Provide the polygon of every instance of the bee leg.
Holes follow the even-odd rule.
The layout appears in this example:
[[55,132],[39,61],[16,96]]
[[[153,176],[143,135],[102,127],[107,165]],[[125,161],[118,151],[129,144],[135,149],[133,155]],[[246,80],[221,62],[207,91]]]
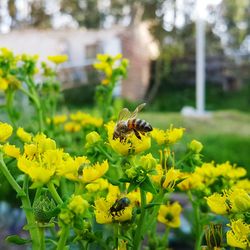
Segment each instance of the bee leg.
[[135,130],[133,130],[137,138],[141,140],[141,137],[138,131],[134,129]]

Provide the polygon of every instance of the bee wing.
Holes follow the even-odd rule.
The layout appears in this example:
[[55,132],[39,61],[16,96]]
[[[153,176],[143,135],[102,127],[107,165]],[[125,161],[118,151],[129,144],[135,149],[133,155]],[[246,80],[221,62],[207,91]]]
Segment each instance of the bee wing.
[[118,117],[118,121],[125,120],[126,120],[131,116],[131,112],[126,108],[125,108],[121,110]]
[[137,107],[133,112],[130,117],[131,118],[136,118],[136,117],[138,113],[139,112],[143,109],[146,104],[147,103],[143,103],[138,106]]

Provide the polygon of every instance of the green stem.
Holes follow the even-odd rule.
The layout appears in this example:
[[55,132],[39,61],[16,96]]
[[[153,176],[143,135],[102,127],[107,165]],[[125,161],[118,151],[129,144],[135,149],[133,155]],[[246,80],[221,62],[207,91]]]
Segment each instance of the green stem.
[[69,233],[69,227],[67,226],[63,226],[61,231],[60,238],[57,245],[57,249],[56,247],[57,250],[61,250],[65,248],[66,243]]
[[22,207],[24,210],[26,216],[28,229],[29,230],[32,242],[32,249],[35,250],[40,250],[40,236],[39,229],[34,216],[29,197],[28,188],[28,177],[29,176],[25,175],[22,192],[26,195],[22,196],[20,196],[22,203]]
[[59,195],[53,183],[51,182],[48,183],[48,188],[51,194],[55,201],[59,204],[63,204],[63,201]]
[[167,226],[164,234],[162,238],[162,246],[164,246],[164,249],[168,249],[169,245],[169,236],[170,228],[168,227]]
[[188,195],[190,200],[192,204],[194,215],[194,220],[195,235],[196,239],[195,244],[195,250],[200,250],[203,236],[203,226],[201,222],[200,206],[198,202],[193,199],[192,194],[189,190],[188,193]]
[[144,225],[144,220],[146,213],[146,208],[145,210],[146,202],[146,192],[144,190],[140,189],[141,199],[141,213],[139,221],[137,225],[137,229],[135,234],[134,241],[133,250],[139,250],[140,248],[142,237],[142,233]]
[[45,237],[44,233],[45,229],[44,227],[40,227],[39,229],[40,235],[40,250],[45,250]]
[[191,154],[192,156],[193,152],[189,151],[191,152],[189,152],[181,159],[176,163],[176,168],[178,166],[184,161],[190,157]]
[[15,114],[13,114],[13,106],[14,92],[10,90],[11,91],[7,91],[6,99],[7,101],[6,105],[6,109],[8,113],[9,118],[11,122],[15,129],[16,127]]
[[118,223],[114,223],[113,227],[114,229],[114,245],[115,249],[118,249],[119,244],[119,240],[118,242],[119,238],[118,239],[119,231],[119,224]]
[[99,145],[95,147],[100,150],[108,159],[110,162],[114,163],[115,162],[113,158],[100,146]]
[[15,191],[16,191],[17,195],[21,197],[26,195],[22,188],[20,187],[11,174],[8,169],[3,159],[3,156],[0,152],[0,168],[3,174],[10,184]]

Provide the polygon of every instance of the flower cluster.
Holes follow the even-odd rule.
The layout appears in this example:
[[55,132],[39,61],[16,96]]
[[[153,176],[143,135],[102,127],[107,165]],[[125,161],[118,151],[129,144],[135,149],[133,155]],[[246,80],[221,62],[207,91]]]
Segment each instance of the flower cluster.
[[[250,246],[249,238],[250,182],[247,178],[246,169],[227,162],[219,164],[212,162],[203,162],[203,143],[193,139],[185,146],[179,147],[185,129],[171,126],[166,129],[142,129],[135,130],[131,128],[139,123],[124,122],[125,129],[119,133],[114,120],[119,111],[114,102],[113,90],[117,83],[126,76],[128,61],[119,54],[115,56],[105,55],[98,55],[94,67],[104,74],[104,78],[96,90],[96,101],[98,106],[95,110],[97,116],[81,111],[65,114],[58,106],[60,84],[56,77],[57,66],[67,60],[67,55],[49,56],[48,60],[54,64],[43,62],[41,66],[41,84],[37,85],[38,57],[27,55],[15,56],[9,49],[1,48],[0,53],[0,90],[4,90],[6,101],[6,113],[11,124],[0,122],[0,170],[17,194],[26,215],[27,224],[24,228],[30,231],[30,239],[19,238],[15,235],[7,239],[12,242],[32,244],[34,250],[49,248],[64,249],[88,248],[115,249],[141,249],[143,240],[147,237],[145,243],[149,249],[169,249],[169,232],[174,239],[178,239],[176,228],[183,230],[181,217],[190,225],[190,237],[195,237],[194,250],[200,249],[205,231],[208,249],[221,249],[223,242],[223,223],[229,227],[226,234],[227,245],[247,250]],[[29,102],[34,108],[31,121],[24,124],[17,118],[22,116],[23,109],[16,111],[14,95],[15,91],[20,91],[29,98]],[[157,223],[163,224],[164,233],[160,234],[157,230]],[[123,111],[135,118],[139,109],[132,113],[125,109]],[[221,219],[221,223],[210,223]]]

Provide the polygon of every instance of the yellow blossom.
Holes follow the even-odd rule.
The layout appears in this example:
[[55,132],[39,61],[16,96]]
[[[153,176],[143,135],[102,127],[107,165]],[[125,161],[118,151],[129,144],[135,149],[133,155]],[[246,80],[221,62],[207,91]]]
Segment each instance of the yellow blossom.
[[[136,189],[131,192],[127,194],[127,196],[131,202],[134,206],[140,206],[141,202],[141,198],[140,191],[139,189]],[[146,203],[148,203],[152,201],[153,197],[152,193],[148,192],[146,194]]]
[[183,134],[185,129],[183,128],[173,128],[173,126],[169,126],[171,127],[165,131],[163,130],[157,129],[157,128],[152,131],[151,134],[152,138],[153,138],[156,140],[157,144],[162,145],[164,144],[168,145],[176,143],[176,142],[182,138]]
[[24,142],[31,142],[32,138],[32,135],[24,130],[24,129],[20,127],[18,128],[16,133],[19,138]]
[[48,56],[48,60],[58,65],[59,64],[63,63],[68,60],[68,56],[66,55],[55,55],[53,56]]
[[182,173],[182,175],[180,177],[184,180],[179,183],[178,183],[177,187],[184,191],[190,190],[193,189],[200,189],[205,186],[204,185],[202,182],[202,177],[196,173]]
[[231,163],[227,161],[227,162],[221,164],[217,164],[217,170],[220,175],[225,177],[229,179],[238,179],[246,175],[247,173],[246,169],[241,167],[237,167],[230,164]]
[[108,162],[106,159],[104,162],[100,164],[99,162],[91,166],[87,166],[83,169],[82,180],[84,182],[91,182],[96,180],[104,175],[107,171],[109,167]]
[[84,199],[83,199],[81,195],[73,195],[71,198],[71,199],[68,205],[68,208],[77,215],[82,215],[88,207],[89,206],[88,202]]
[[55,143],[52,139],[48,138],[43,134],[37,134],[33,139],[33,143],[24,145],[24,154],[19,157],[18,160],[17,165],[20,170],[30,176],[33,182],[43,184],[47,183],[55,173],[57,166],[59,166],[63,160],[63,154],[62,150],[58,150]]
[[227,196],[231,204],[231,211],[236,213],[241,212],[245,212],[250,211],[250,197],[248,193],[244,190],[242,189],[238,189],[234,188],[236,189],[230,190],[227,192]]
[[225,194],[221,194],[215,193],[210,196],[206,198],[208,206],[209,206],[212,211],[213,212],[217,214],[223,215],[228,213],[230,211],[231,207],[230,202]]
[[5,142],[12,134],[13,129],[12,126],[6,123],[4,123],[0,122],[0,142]]
[[109,184],[107,180],[102,178],[100,178],[91,183],[87,184],[85,188],[90,192],[95,192],[103,190],[108,188]]
[[94,212],[95,214],[97,223],[102,224],[108,224],[114,222],[112,221],[116,221],[123,222],[129,220],[132,218],[132,206],[130,205],[119,211],[116,212],[118,213],[111,214],[111,212],[110,210],[112,206],[114,206],[117,201],[113,202],[109,200],[102,198],[100,198],[95,201],[95,208]]
[[67,119],[67,115],[61,114],[63,115],[57,115],[52,118],[53,125],[54,124],[56,125],[64,123]]
[[157,164],[155,169],[157,172],[157,174],[155,175],[151,175],[151,179],[156,183],[160,185],[161,183],[161,182],[163,175],[163,170],[161,165],[159,164]]
[[241,179],[243,180],[238,180],[232,187],[232,189],[236,189],[240,188],[238,189],[243,189],[249,193],[250,193],[250,180],[248,179]]
[[3,150],[6,155],[14,158],[18,158],[20,155],[20,149],[15,146],[15,145],[6,144],[3,146]]
[[174,169],[173,167],[171,168],[170,168],[167,172],[165,176],[165,179],[162,185],[164,189],[165,188],[173,189],[177,180],[179,179],[181,175],[180,170]]
[[157,216],[158,221],[164,224],[169,227],[174,228],[175,228],[179,227],[181,223],[180,220],[180,214],[182,210],[182,209],[181,205],[177,202],[172,203],[174,204],[166,205],[161,205],[159,210],[158,217]]
[[65,122],[64,129],[66,132],[77,132],[81,130],[81,125],[79,123],[73,122],[67,122],[66,124]]
[[232,221],[231,220],[231,224],[227,225],[232,228],[228,231],[226,237],[227,235],[227,244],[230,246],[239,248],[244,249],[246,249],[250,247],[250,241],[249,237],[250,233],[250,225],[245,223],[244,223],[242,219],[238,219],[240,220]]
[[109,123],[105,125],[108,132],[108,137],[109,143],[113,150],[122,155],[135,154],[141,153],[142,152],[150,148],[151,146],[151,140],[149,136],[145,135],[141,135],[141,140],[137,138],[134,134],[135,133],[130,134],[126,139],[127,140],[122,141],[121,142],[119,138],[113,140],[113,135],[115,127],[115,123],[113,122],[109,122]]
[[1,90],[5,91],[8,87],[8,81],[4,78],[0,77],[0,90]]

